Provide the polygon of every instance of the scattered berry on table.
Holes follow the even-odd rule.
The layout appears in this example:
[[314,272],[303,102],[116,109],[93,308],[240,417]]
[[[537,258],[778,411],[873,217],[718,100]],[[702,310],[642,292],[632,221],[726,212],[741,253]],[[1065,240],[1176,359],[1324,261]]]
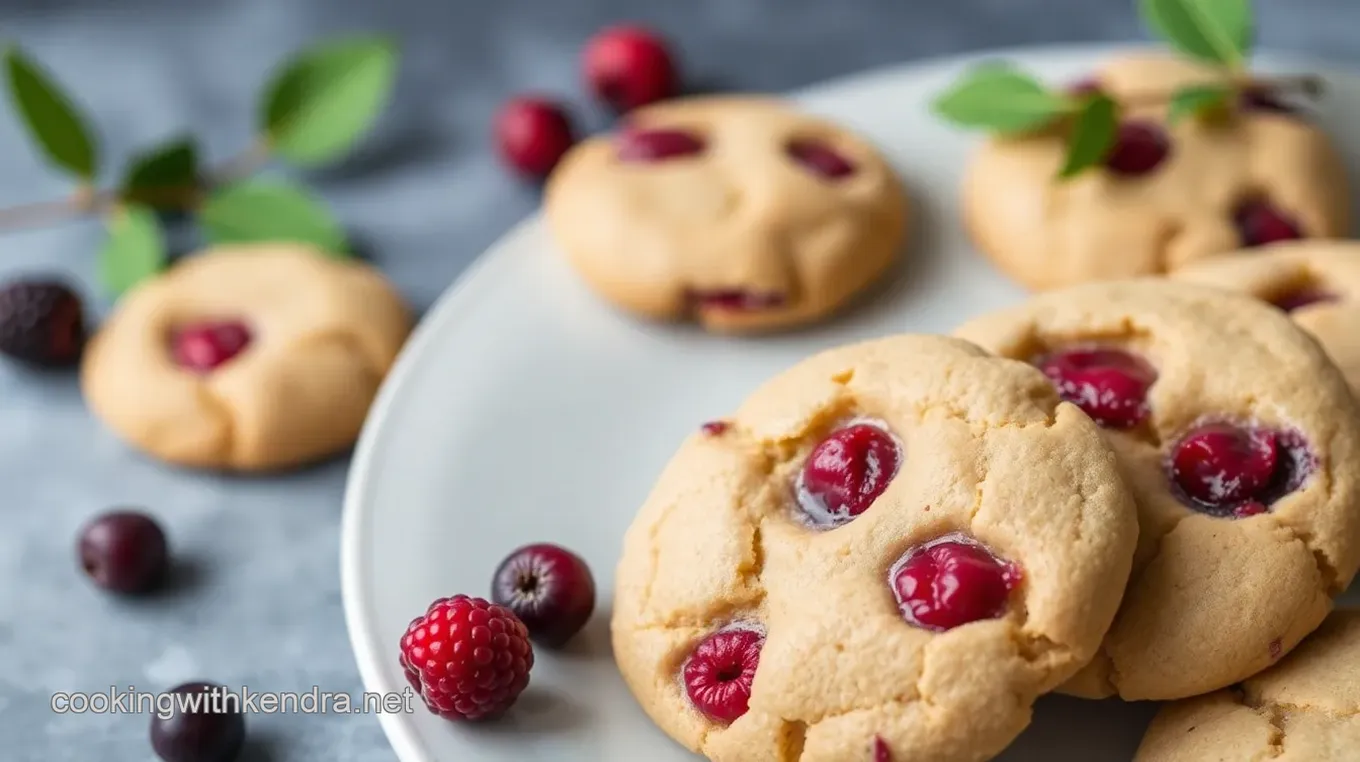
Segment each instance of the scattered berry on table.
[[511,707],[528,684],[535,658],[526,627],[509,609],[479,598],[457,595],[434,601],[424,614],[411,622],[401,640],[399,661],[410,683],[421,696],[430,711],[449,720],[476,721],[494,719]]
[[673,96],[678,91],[678,76],[676,64],[664,40],[652,31],[633,25],[619,25],[600,31],[588,42],[583,55],[583,65],[587,86],[595,96],[620,113]]
[[0,353],[19,361],[39,367],[60,367],[73,365],[79,360],[86,338],[83,307],[80,297],[68,286],[56,280],[46,279],[27,279],[11,282],[0,289]]
[[245,721],[240,707],[234,699],[228,699],[224,686],[202,682],[191,682],[176,687],[169,692],[176,695],[176,703],[167,716],[153,715],[150,730],[151,744],[157,756],[165,762],[231,762],[237,758],[245,740]]
[[146,514],[128,510],[118,510],[99,515],[85,525],[79,534],[78,553],[82,567],[92,580],[102,588],[121,593],[132,594],[147,592],[158,586],[165,578],[169,562],[168,546],[165,534],[157,522]]
[[577,634],[590,618],[595,606],[596,589],[592,574],[584,560],[573,552],[552,544],[540,543],[519,548],[502,561],[493,576],[492,601],[509,609],[524,623],[531,638],[547,647],[560,647]]
[[502,106],[495,117],[493,130],[495,142],[504,161],[524,175],[533,178],[543,178],[550,174],[561,158],[575,143],[575,132],[567,112],[559,105],[544,98],[529,96],[512,98]]

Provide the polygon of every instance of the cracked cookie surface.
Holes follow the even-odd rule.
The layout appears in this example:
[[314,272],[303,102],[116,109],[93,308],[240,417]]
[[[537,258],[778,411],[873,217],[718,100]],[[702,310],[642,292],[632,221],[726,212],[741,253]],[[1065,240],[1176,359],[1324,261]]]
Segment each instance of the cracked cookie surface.
[[[954,333],[1000,355],[1036,362],[1055,372],[1058,387],[1097,413],[1105,393],[1142,394],[1143,415],[1115,418],[1103,426],[1138,505],[1141,528],[1132,576],[1120,610],[1096,658],[1060,691],[1092,698],[1118,694],[1126,699],[1176,699],[1217,690],[1263,670],[1292,649],[1323,620],[1360,565],[1360,483],[1345,467],[1360,458],[1360,415],[1342,377],[1317,344],[1278,310],[1251,297],[1192,284],[1147,279],[1088,285],[1042,294],[1020,305],[978,317]],[[1124,357],[1136,357],[1152,377],[1150,384],[1129,384]],[[1043,358],[1077,356],[1081,362],[1054,363]],[[1080,364],[1087,377],[1071,375]]]
[[[718,762],[869,762],[880,747],[917,762],[975,762],[993,757],[1028,725],[1033,700],[1063,681],[1089,660],[1113,616],[1130,568],[1137,529],[1133,504],[1097,427],[1073,405],[1061,402],[1042,374],[1022,363],[990,356],[969,343],[944,337],[898,336],[834,349],[812,357],[764,384],[721,426],[705,425],[673,456],[627,533],[618,570],[611,630],[617,666],[640,704],[662,729],[688,748]],[[833,521],[820,521],[800,486],[848,483],[857,499]],[[710,658],[715,639],[731,641],[726,662]],[[865,426],[882,431],[836,437],[836,433]],[[690,681],[696,671],[708,682],[697,692]]]
[[1233,253],[1203,261],[1174,274],[1176,278],[1248,293],[1288,311],[1293,320],[1317,338],[1347,378],[1353,392],[1360,392],[1360,332],[1355,327],[1360,324],[1360,244],[1350,241],[1319,240],[1279,243],[1262,250]]
[[1247,680],[1237,688],[1170,704],[1161,709],[1148,728],[1134,761],[1141,762],[1351,762],[1360,759],[1360,610],[1338,610],[1290,656],[1271,669]]
[[124,296],[87,349],[81,371],[82,390],[92,411],[126,442],[160,459],[185,466],[247,471],[288,468],[334,454],[353,443],[377,389],[410,330],[411,316],[397,293],[375,270],[357,262],[337,261],[303,246],[286,244],[221,247],[193,255]]
[[1150,136],[1128,135],[1126,139],[1143,143],[1164,141],[1165,157],[1134,174],[1097,167],[1065,182],[1056,179],[1065,155],[1065,137],[1058,131],[986,141],[972,160],[966,174],[963,193],[964,221],[975,242],[1010,276],[1033,290],[1165,273],[1202,258],[1261,242],[1243,239],[1344,236],[1350,225],[1345,166],[1328,137],[1299,114],[1245,107],[1224,123],[1190,119],[1168,126],[1166,94],[1182,85],[1210,81],[1212,71],[1158,54],[1142,53],[1111,60],[1091,81],[1125,106],[1125,124]]
[[743,332],[783,328],[816,320],[837,309],[883,274],[897,257],[904,240],[908,201],[895,173],[872,145],[841,127],[798,111],[790,104],[764,97],[727,96],[678,99],[631,112],[619,133],[584,140],[566,156],[550,178],[545,193],[544,211],[556,240],[588,285],[611,303],[630,312],[657,319],[695,319],[708,330]]

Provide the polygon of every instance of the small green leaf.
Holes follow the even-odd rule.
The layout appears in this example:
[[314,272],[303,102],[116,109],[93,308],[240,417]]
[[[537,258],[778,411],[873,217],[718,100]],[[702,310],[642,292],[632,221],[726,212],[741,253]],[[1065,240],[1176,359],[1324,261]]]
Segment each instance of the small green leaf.
[[35,141],[51,163],[88,182],[94,179],[98,163],[98,153],[91,131],[71,100],[47,73],[16,46],[11,44],[4,53],[10,97]]
[[1064,164],[1058,176],[1063,179],[1068,179],[1101,162],[1108,154],[1116,138],[1118,126],[1118,107],[1115,101],[1103,94],[1096,94],[1087,99],[1073,123]]
[[115,211],[108,224],[109,236],[98,255],[97,268],[100,279],[112,295],[121,295],[142,281],[155,275],[163,269],[167,260],[166,245],[155,213],[149,208],[138,205],[130,205]]
[[1182,53],[1205,62],[1220,64],[1235,68],[1240,67],[1249,55],[1254,33],[1250,0],[1141,0],[1140,9],[1145,22],[1152,31]]
[[303,189],[275,180],[261,180],[226,187],[211,195],[200,212],[200,221],[207,237],[212,243],[235,243],[269,241],[289,241],[310,244],[338,257],[348,257],[345,232],[324,203]]
[[133,195],[150,193],[153,197],[156,191],[177,190],[189,190],[195,188],[199,181],[199,169],[197,147],[191,138],[181,136],[133,157],[128,166],[122,186],[123,193]]
[[261,128],[279,156],[300,165],[312,165],[335,159],[348,150],[369,128],[388,100],[396,74],[397,52],[392,42],[379,38],[349,38],[327,42],[303,51],[282,67],[267,89],[261,113]]
[[974,68],[934,101],[933,108],[938,115],[960,126],[1004,133],[1017,133],[1038,129],[1051,123],[1072,110],[1073,104],[1068,97],[1050,90],[1033,77],[1007,66],[993,64]]
[[1231,87],[1224,85],[1191,85],[1179,89],[1173,93],[1168,112],[1168,121],[1173,124],[1178,123],[1187,117],[1198,116],[1207,116],[1225,112],[1236,92]]

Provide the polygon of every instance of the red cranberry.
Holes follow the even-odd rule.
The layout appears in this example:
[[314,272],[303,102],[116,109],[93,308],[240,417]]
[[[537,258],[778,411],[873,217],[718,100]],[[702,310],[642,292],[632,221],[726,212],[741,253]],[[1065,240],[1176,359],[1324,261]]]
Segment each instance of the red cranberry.
[[146,514],[133,511],[112,511],[96,517],[84,526],[79,536],[78,553],[83,569],[98,586],[116,592],[130,594],[147,592],[157,586],[164,580],[168,565],[168,546],[165,534],[157,522]]
[[728,311],[757,311],[782,306],[785,301],[784,295],[776,292],[755,292],[737,288],[728,289],[691,290],[686,293],[687,302],[700,307]]
[[513,611],[525,625],[531,638],[548,647],[560,647],[577,634],[589,619],[594,610],[596,593],[593,577],[584,560],[570,551],[552,544],[533,544],[518,549],[503,560],[493,576],[492,601]]
[[793,141],[786,146],[786,153],[791,159],[811,172],[827,179],[836,180],[849,176],[855,172],[856,168],[850,161],[828,144],[816,140],[804,139]]
[[701,425],[701,431],[708,436],[720,436],[726,432],[730,427],[729,422],[718,420],[706,422]]
[[243,352],[253,339],[250,330],[243,322],[235,320],[201,322],[180,327],[174,332],[171,342],[174,360],[181,367],[194,373],[209,373]]
[[1036,364],[1054,384],[1063,399],[1077,405],[1101,426],[1116,429],[1126,429],[1138,425],[1150,413],[1146,395],[1158,375],[1145,360],[1125,351],[1111,348],[1090,347],[1056,352],[1040,359]]
[[1259,246],[1281,241],[1298,239],[1304,237],[1301,228],[1296,221],[1275,206],[1267,199],[1254,197],[1244,201],[1234,210],[1233,219],[1243,246]]
[[863,513],[885,489],[896,474],[902,459],[900,445],[889,432],[873,424],[857,423],[835,431],[813,449],[798,476],[795,489],[799,504],[807,515],[817,524],[834,525],[846,523]]
[[575,143],[575,133],[568,114],[561,106],[544,98],[524,96],[512,99],[502,106],[495,118],[493,131],[498,148],[504,161],[527,177],[545,178]]
[[891,750],[887,743],[882,737],[876,736],[874,740],[873,753],[873,762],[893,762]]
[[736,627],[713,632],[698,644],[682,668],[683,680],[689,698],[698,711],[716,722],[730,724],[748,711],[752,685],[765,638],[762,632],[750,628]]
[[1203,424],[1189,432],[1173,446],[1168,462],[1169,478],[1182,500],[1192,507],[1212,515],[1246,517],[1263,513],[1278,498],[1298,488],[1311,470],[1313,463],[1301,438],[1294,432],[1277,432],[1261,428],[1246,428],[1223,422]]
[[1005,612],[1010,593],[1018,586],[1022,576],[1018,565],[1001,560],[977,543],[960,535],[947,535],[907,553],[891,570],[889,580],[900,609],[910,623],[929,630],[946,631],[972,622],[999,617]]
[[1140,176],[1151,172],[1169,156],[1171,149],[1171,142],[1164,129],[1159,125],[1150,121],[1132,120],[1121,123],[1114,145],[1105,160],[1105,165],[1111,172],[1126,176]]
[[604,101],[617,111],[622,112],[672,96],[677,90],[676,66],[663,40],[655,34],[641,27],[624,25],[606,29],[594,36],[587,44],[582,60],[588,87],[596,97]]
[[637,129],[629,128],[620,132],[617,138],[617,156],[620,161],[643,163],[655,162],[698,154],[706,148],[703,140],[698,136],[688,131],[676,129]]
[[1310,305],[1338,301],[1340,296],[1317,288],[1306,287],[1281,295],[1270,302],[1278,308],[1287,312],[1292,312]]
[[171,711],[153,716],[150,729],[151,744],[156,754],[165,762],[230,762],[237,758],[245,740],[245,722],[238,700],[228,694],[223,686],[202,682],[193,682],[178,686],[169,692],[177,697]]

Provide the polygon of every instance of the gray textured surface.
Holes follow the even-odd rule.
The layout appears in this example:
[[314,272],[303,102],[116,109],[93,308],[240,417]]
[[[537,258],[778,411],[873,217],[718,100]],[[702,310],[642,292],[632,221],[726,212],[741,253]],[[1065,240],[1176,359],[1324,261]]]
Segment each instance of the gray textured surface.
[[[248,136],[256,91],[269,65],[311,37],[341,30],[386,28],[402,38],[407,54],[396,104],[379,132],[348,165],[312,178],[372,248],[375,260],[422,309],[486,246],[537,203],[534,192],[504,175],[486,150],[486,124],[495,105],[514,90],[535,89],[568,95],[581,104],[574,65],[581,42],[603,23],[626,19],[649,21],[675,37],[693,82],[730,88],[781,91],[877,65],[992,46],[1141,37],[1129,0],[647,0],[236,0],[0,0],[0,37],[17,39],[50,66],[97,118],[111,159],[120,159],[136,145],[188,128],[219,158],[240,148]],[[100,691],[116,685],[155,690],[199,676],[262,691],[361,691],[344,628],[337,573],[337,532],[346,462],[335,462],[284,478],[233,479],[169,470],[127,451],[86,415],[72,376],[29,375],[0,366],[0,635],[0,758],[16,760],[147,760],[146,717],[109,715],[55,716],[47,708],[52,691]],[[86,585],[73,560],[74,531],[86,517],[113,504],[146,505],[165,520],[175,548],[193,570],[170,594],[137,603],[113,601]],[[389,760],[394,758],[372,716],[258,715],[248,718],[253,743],[246,760]],[[1263,45],[1354,59],[1360,7],[1351,0],[1271,0],[1260,3]],[[0,243],[0,277],[31,270],[60,270],[88,282],[98,225],[78,223],[6,236]],[[64,181],[38,164],[7,111],[0,114],[0,206],[61,196]],[[581,111],[590,126],[603,123],[598,110]]]

